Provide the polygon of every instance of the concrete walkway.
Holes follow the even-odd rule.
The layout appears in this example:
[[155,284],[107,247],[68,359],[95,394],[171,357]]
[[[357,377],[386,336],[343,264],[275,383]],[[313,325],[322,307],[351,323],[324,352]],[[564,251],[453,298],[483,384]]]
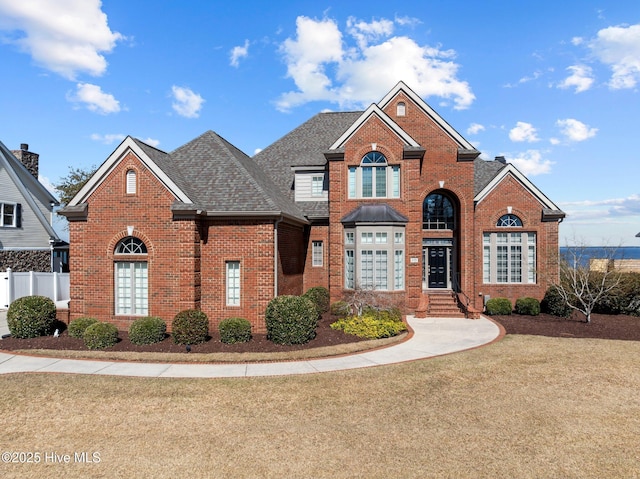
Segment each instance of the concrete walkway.
[[[406,320],[415,333],[406,341],[385,348],[337,357],[269,363],[237,363],[219,364],[169,363],[152,363],[63,359],[0,353],[0,374],[31,372],[65,373],[144,377],[189,378],[248,377],[305,374],[361,368],[391,364],[428,358],[465,350],[488,344],[500,336],[501,330],[496,324],[484,317],[476,320],[451,318],[436,318],[418,319],[410,316]],[[0,311],[0,334],[7,334],[6,311]]]

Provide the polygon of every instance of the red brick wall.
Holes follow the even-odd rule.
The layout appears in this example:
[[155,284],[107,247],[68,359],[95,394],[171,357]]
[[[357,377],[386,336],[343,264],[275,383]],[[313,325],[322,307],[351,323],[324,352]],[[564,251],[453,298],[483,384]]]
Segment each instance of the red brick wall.
[[[329,264],[331,255],[338,255],[341,259],[341,252],[338,244],[333,248],[329,241],[329,229],[328,225],[315,225],[311,227],[310,232],[305,240],[306,246],[306,251],[305,268],[303,282],[303,288],[304,292],[313,287],[320,286],[329,289]],[[323,262],[322,266],[313,266],[312,261],[312,245],[313,241],[322,241],[323,245]]]
[[[518,181],[509,174],[494,190],[477,205],[476,212],[476,234],[477,240],[474,249],[478,266],[475,276],[475,281],[477,288],[476,307],[482,307],[482,296],[487,295],[494,297],[505,297],[510,299],[513,305],[519,297],[530,296],[542,300],[548,286],[558,278],[558,255],[559,251],[558,234],[558,222],[542,222],[542,206],[536,198]],[[536,232],[536,284],[483,284],[482,265],[482,256],[483,252],[482,237],[484,232],[488,233],[497,232]],[[512,213],[518,216],[523,222],[523,227],[509,228],[496,228],[497,220],[503,215],[508,213],[507,206],[512,206]]]

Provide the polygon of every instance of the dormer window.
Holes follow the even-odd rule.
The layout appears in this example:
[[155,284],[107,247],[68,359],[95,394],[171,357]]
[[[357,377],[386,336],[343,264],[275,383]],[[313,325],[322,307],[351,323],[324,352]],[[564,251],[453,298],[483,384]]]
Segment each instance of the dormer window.
[[397,103],[397,115],[398,117],[402,117],[406,115],[406,105],[404,102],[401,102]]
[[133,170],[128,170],[126,174],[126,194],[131,195],[133,195],[137,193],[137,176],[135,171]]
[[349,167],[348,176],[348,192],[349,198],[400,198],[400,166],[389,166],[386,157],[380,152],[374,151],[365,155],[362,159],[359,167]]

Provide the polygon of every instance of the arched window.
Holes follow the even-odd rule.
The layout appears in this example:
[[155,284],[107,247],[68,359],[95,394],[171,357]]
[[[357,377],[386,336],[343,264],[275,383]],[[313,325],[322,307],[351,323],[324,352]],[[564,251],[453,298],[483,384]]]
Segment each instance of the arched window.
[[423,205],[423,229],[454,229],[454,217],[455,213],[452,201],[445,195],[440,193],[432,193],[425,198]]
[[521,219],[517,216],[512,214],[505,214],[498,219],[496,226],[499,227],[523,227]]
[[373,151],[366,154],[362,159],[359,167],[349,167],[349,198],[400,198],[400,166],[389,166],[386,158],[381,152]]
[[136,172],[133,170],[128,170],[126,174],[126,193],[129,194],[136,194],[137,190],[136,176]]
[[[114,262],[115,288],[114,294],[115,304],[115,313],[119,315],[142,316],[148,315],[148,264],[146,260],[133,257],[129,259],[121,256]],[[147,248],[144,242],[138,238],[130,236],[120,241],[116,246],[115,255],[147,255]]]
[[115,254],[147,254],[147,250],[146,246],[143,241],[138,238],[131,236],[129,236],[120,241],[117,245],[115,249]]
[[406,114],[406,104],[403,102],[399,102],[397,105],[397,116],[405,116]]

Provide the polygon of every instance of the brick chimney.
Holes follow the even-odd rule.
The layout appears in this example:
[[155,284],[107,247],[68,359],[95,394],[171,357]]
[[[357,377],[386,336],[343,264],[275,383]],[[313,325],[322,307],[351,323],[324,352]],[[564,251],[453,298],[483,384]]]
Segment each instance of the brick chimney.
[[33,176],[38,180],[39,168],[39,154],[28,151],[29,145],[23,142],[20,146],[20,150],[12,150],[12,152],[22,163]]

